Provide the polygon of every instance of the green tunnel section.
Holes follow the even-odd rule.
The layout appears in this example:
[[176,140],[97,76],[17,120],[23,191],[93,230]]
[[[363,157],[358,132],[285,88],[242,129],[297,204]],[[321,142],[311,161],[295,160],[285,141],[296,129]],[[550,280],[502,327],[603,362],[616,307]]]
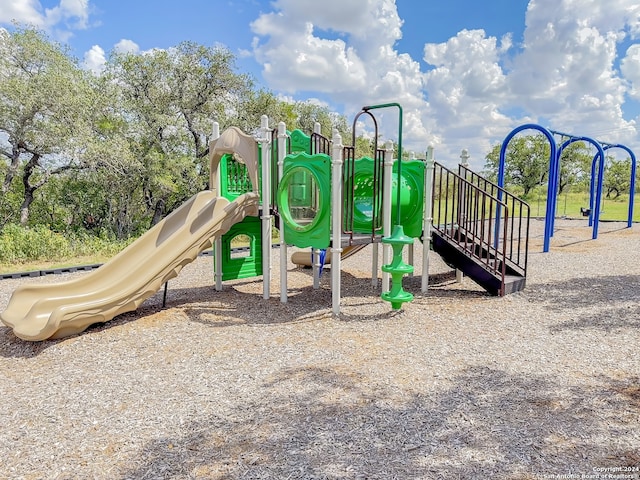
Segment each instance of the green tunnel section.
[[[354,233],[370,234],[373,230],[373,221],[376,221],[376,229],[382,227],[382,197],[379,195],[374,199],[374,191],[376,187],[374,177],[375,161],[369,157],[363,157],[354,161],[353,178],[353,199],[352,204],[348,199],[346,189],[349,188],[350,180],[345,179],[345,200],[344,211],[348,212],[351,207],[353,210],[353,229]],[[344,220],[347,222],[350,215],[347,213]],[[350,231],[351,225],[345,225],[346,229]]]
[[284,236],[287,243],[301,248],[311,247],[316,248],[327,248],[330,243],[331,200],[330,175],[331,162],[329,156],[325,154],[317,154],[297,153],[285,157],[283,168],[283,175],[277,193],[277,203],[284,231]]
[[[403,161],[400,183],[401,194],[400,201],[401,224],[403,225],[405,235],[416,238],[422,236],[422,223],[424,207],[424,177],[425,165],[421,160]],[[374,183],[373,179],[374,171],[374,161],[368,157],[363,157],[355,161],[353,210],[354,232],[359,233],[370,233],[372,229],[372,223],[375,209],[377,218],[381,218],[382,203],[378,202],[374,206],[373,193]],[[392,197],[392,207],[391,218],[395,218],[397,210],[397,196],[398,182],[396,161],[393,167],[391,199]]]
[[[404,230],[404,234],[409,237],[417,238],[421,237],[423,229],[424,197],[424,185],[425,163],[419,160],[402,161],[402,169],[400,186],[401,192],[401,203],[400,208],[401,224]],[[396,218],[397,210],[397,191],[398,187],[397,176],[398,164],[396,161],[393,168],[392,183],[392,206],[391,219]]]

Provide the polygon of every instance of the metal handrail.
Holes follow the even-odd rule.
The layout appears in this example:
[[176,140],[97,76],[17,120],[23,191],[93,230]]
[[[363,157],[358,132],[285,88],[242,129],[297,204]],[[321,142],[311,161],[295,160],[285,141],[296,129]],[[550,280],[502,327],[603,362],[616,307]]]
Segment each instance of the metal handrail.
[[510,206],[511,216],[508,225],[506,237],[509,245],[506,261],[512,269],[523,276],[526,276],[528,258],[529,240],[530,216],[530,207],[528,203],[491,181],[474,172],[464,165],[459,165],[458,169],[459,175]]
[[324,154],[331,155],[331,140],[323,135],[313,132],[310,137],[311,149],[310,154],[322,153]]
[[[507,253],[510,244],[508,234],[510,211],[509,205],[465,178],[435,162],[432,210],[433,223],[432,228],[470,257],[475,259],[487,271],[500,278],[501,282],[500,295],[504,294],[506,270],[509,257]],[[496,240],[494,227],[498,219],[496,212],[500,212],[500,219],[503,223],[502,232]]]

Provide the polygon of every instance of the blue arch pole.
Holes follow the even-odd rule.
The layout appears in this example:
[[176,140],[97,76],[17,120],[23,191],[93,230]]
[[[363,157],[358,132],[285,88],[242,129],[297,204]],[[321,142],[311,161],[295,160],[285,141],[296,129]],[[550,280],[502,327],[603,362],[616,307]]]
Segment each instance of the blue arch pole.
[[591,166],[590,186],[589,195],[589,211],[588,225],[591,226],[593,225],[593,215],[595,198],[596,178],[596,167],[599,163],[599,151],[593,158]]
[[[579,141],[583,141],[593,145],[599,150],[592,163],[591,176],[589,225],[593,227],[592,234],[592,239],[596,239],[598,234],[598,228],[601,206],[601,197],[603,181],[604,167],[604,151],[601,144],[589,137],[582,136],[576,137],[571,136],[568,140],[564,142],[558,150],[555,176],[559,180],[560,170],[560,158],[563,151],[568,145]],[[555,212],[557,201],[557,196],[554,190],[553,201],[553,211]],[[597,182],[596,186],[597,194],[594,203],[593,188],[597,176]],[[596,160],[599,156],[600,160],[597,163],[597,173],[596,170]],[[552,225],[556,221],[554,217]]]
[[[509,133],[503,142],[500,153],[497,182],[499,187],[504,188],[504,184],[506,152],[509,143],[515,135],[524,130],[530,129],[537,130],[544,134],[549,141],[551,147],[548,180],[548,189],[546,209],[544,240],[543,251],[548,253],[550,246],[550,239],[553,234],[553,221],[555,210],[555,204],[553,200],[554,194],[557,188],[558,181],[556,172],[559,172],[558,166],[557,146],[552,134],[548,129],[537,124],[525,124],[516,128]],[[496,214],[495,240],[497,240],[499,234],[500,222],[500,206],[498,204]],[[497,199],[502,200],[502,195],[499,190]]]
[[[631,161],[630,186],[629,193],[629,200],[627,226],[628,228],[632,227],[634,208],[634,202],[635,184],[637,163],[635,155],[633,151],[624,145],[618,144],[607,144],[602,148],[603,153],[598,152],[593,158],[591,170],[590,195],[590,209],[593,209],[596,198],[600,202],[601,192],[596,196],[594,191],[595,189],[595,185],[594,176],[596,164],[604,163],[604,150],[615,148],[620,148],[624,150],[629,154]],[[589,220],[589,225],[591,225],[593,220],[590,213]]]

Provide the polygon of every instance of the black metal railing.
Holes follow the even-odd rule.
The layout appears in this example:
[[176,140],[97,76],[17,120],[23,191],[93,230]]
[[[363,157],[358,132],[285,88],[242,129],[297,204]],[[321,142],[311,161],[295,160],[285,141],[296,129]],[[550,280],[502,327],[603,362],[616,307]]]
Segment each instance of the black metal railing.
[[499,278],[501,282],[500,295],[504,294],[505,277],[507,272],[507,253],[509,246],[508,229],[510,210],[508,205],[470,181],[436,162],[434,170],[433,207],[433,229],[450,243],[455,245],[468,256],[472,258],[488,272]]
[[344,146],[343,151],[343,233],[353,236],[354,219],[354,199],[355,177],[355,146]]
[[508,206],[510,215],[506,224],[507,232],[505,236],[507,240],[506,261],[509,267],[522,276],[526,276],[529,242],[530,214],[530,208],[529,204],[508,191],[480,175],[472,171],[463,165],[459,165],[458,171],[460,176],[504,203]]
[[[382,234],[383,224],[383,198],[385,194],[391,195],[391,192],[384,192],[384,165],[385,149],[376,149],[375,151],[374,168],[372,182],[372,201],[373,205],[372,212],[372,228],[371,230],[372,240],[374,240],[376,235]],[[401,188],[399,184],[397,188]],[[392,215],[390,211],[388,215]]]
[[310,154],[322,153],[324,154],[331,155],[331,145],[332,143],[330,139],[318,133],[312,133],[310,141],[311,145],[311,149]]
[[[355,157],[355,146],[344,146],[343,154],[343,234],[348,235],[352,238],[355,233],[371,235],[371,240],[375,241],[376,237],[382,234],[383,220],[382,216],[384,159],[385,152],[382,148],[376,150],[372,168],[358,171],[358,162]],[[359,219],[356,219],[356,209],[359,209]]]

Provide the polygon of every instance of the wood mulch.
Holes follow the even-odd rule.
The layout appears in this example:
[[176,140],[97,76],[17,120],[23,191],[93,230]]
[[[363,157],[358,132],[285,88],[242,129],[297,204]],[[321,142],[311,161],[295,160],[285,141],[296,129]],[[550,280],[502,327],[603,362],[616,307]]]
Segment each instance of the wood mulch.
[[[309,271],[289,266],[289,303],[279,303],[278,252],[274,252],[272,298],[263,301],[261,279],[229,281],[222,292],[214,292],[211,257],[200,257],[169,284],[167,308],[162,309],[162,291],[146,301],[140,309],[63,340],[29,343],[16,338],[7,327],[0,327],[0,479],[449,479],[640,478],[640,232],[618,223],[603,223],[596,241],[584,221],[558,220],[550,253],[541,253],[543,223],[534,220],[529,272],[526,291],[502,298],[492,297],[467,278],[456,284],[454,273],[432,252],[429,293],[421,295],[419,275],[404,279],[405,288],[417,296],[399,312],[393,312],[370,282],[371,246],[344,261],[342,315],[333,318],[328,271],[323,276],[320,289],[313,290]],[[60,276],[3,280],[0,284],[0,310],[5,307],[12,291],[23,282],[59,282]],[[421,265],[420,247],[416,247],[416,264]]]

